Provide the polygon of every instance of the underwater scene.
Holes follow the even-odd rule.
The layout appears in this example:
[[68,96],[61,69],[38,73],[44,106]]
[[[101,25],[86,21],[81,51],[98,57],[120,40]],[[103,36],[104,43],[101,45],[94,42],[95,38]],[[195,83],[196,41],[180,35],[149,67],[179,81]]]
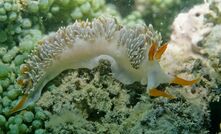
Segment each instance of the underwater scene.
[[0,0],[0,134],[221,134],[221,0]]

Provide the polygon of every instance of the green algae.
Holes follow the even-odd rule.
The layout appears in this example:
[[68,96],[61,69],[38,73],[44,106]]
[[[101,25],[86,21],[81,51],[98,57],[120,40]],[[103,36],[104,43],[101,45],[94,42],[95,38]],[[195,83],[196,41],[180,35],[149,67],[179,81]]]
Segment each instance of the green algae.
[[209,7],[212,12],[210,12],[210,13],[206,15],[207,21],[215,24],[221,24],[221,18],[220,20],[221,15],[221,11],[220,7],[219,3],[220,5],[219,1],[209,1],[210,3],[209,2]]
[[2,79],[7,78],[11,71],[10,67],[4,64],[0,63],[0,79]]
[[[0,34],[0,42],[2,43],[6,41],[7,39],[7,35],[5,31],[1,31]],[[1,18],[1,17],[0,16],[0,18]]]
[[0,125],[3,126],[6,122],[6,118],[2,115],[0,115]]
[[34,114],[32,112],[28,111],[24,113],[23,118],[25,122],[32,122],[34,118]]
[[19,51],[17,47],[14,47],[6,53],[3,57],[2,60],[7,63],[12,61],[12,59],[14,59],[16,55],[17,55]]
[[[176,93],[179,99],[172,101],[161,98],[154,99],[149,97],[145,92],[145,87],[137,83],[127,86],[113,79],[111,75],[110,65],[102,62],[96,69],[90,70],[81,69],[73,71],[69,70],[68,73],[64,73],[59,76],[46,87],[42,96],[38,103],[41,108],[32,105],[25,111],[19,112],[12,115],[8,114],[9,110],[17,104],[17,99],[21,94],[21,89],[15,87],[16,83],[16,78],[19,74],[19,67],[28,56],[31,51],[38,43],[42,37],[52,31],[56,31],[60,26],[64,26],[74,22],[77,19],[91,19],[98,16],[107,14],[116,15],[117,18],[121,18],[119,13],[114,5],[107,5],[104,0],[79,0],[74,3],[69,0],[62,1],[46,0],[35,1],[33,0],[23,1],[19,3],[12,0],[5,0],[0,2],[0,19],[1,23],[0,38],[0,55],[1,59],[0,70],[0,100],[3,100],[0,104],[0,133],[34,133],[38,134],[55,132],[56,133],[87,133],[91,134],[96,133],[111,133],[111,134],[124,133],[208,133],[209,114],[207,106],[209,101],[213,100],[218,100],[220,96],[220,76],[219,55],[215,55],[211,56],[211,49],[203,45],[203,49],[207,52],[212,67],[206,66],[200,58],[195,64],[195,67],[191,71],[196,74],[203,74],[200,83],[195,87],[200,89],[205,88],[212,89],[209,94],[203,95],[199,93],[198,98],[194,99],[183,98],[184,93]],[[132,12],[122,19],[123,24],[131,26],[145,22],[156,24],[156,28],[166,34],[168,30],[169,20],[167,25],[160,23],[166,21],[162,18],[157,18],[152,16],[153,12],[161,14],[160,17],[165,15],[165,11],[174,6],[178,6],[181,3],[169,0],[164,2],[160,1],[155,1],[152,6],[142,13],[136,10]],[[181,90],[184,92],[189,89],[177,87],[169,87],[168,90]],[[207,41],[209,45],[217,43],[212,39]],[[218,33],[219,29],[214,34]]]

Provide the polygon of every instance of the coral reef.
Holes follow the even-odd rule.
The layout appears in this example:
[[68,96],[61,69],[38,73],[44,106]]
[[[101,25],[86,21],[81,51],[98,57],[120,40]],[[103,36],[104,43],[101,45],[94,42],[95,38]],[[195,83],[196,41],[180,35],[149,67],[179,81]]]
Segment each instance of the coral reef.
[[[64,1],[42,0],[37,1],[33,0],[1,0],[0,3],[0,70],[0,101],[0,123],[0,133],[7,133],[11,134],[22,133],[45,133],[44,126],[44,122],[46,119],[47,111],[43,111],[40,107],[34,106],[31,107],[26,111],[13,115],[9,115],[8,113],[12,106],[17,103],[17,99],[21,94],[21,90],[16,83],[16,79],[19,73],[20,66],[28,56],[31,51],[34,47],[38,45],[38,41],[46,34],[55,28],[55,29],[68,23],[72,23],[77,18],[77,14],[72,14],[71,21],[69,16],[74,10],[78,11],[77,13],[83,14],[80,18],[84,19],[89,18],[89,19],[104,13],[111,14],[116,12],[112,7],[108,7],[103,0],[95,0],[89,1],[81,0],[70,3],[71,1],[68,0]],[[63,14],[66,10],[67,16],[63,16]],[[58,18],[64,19],[62,24],[62,20]],[[50,17],[51,13],[54,15]],[[81,7],[78,9],[76,8]]]
[[193,1],[187,0],[186,1],[180,0],[141,0],[136,0],[135,2],[135,6],[136,10],[140,12],[142,15],[142,16],[146,23],[150,23],[153,24],[154,27],[157,27],[164,37],[163,38],[168,40],[169,37],[171,33],[171,29],[170,27],[173,21],[177,14],[179,14],[181,11],[186,10],[189,8],[191,8],[191,6],[202,2],[202,0],[195,0]]
[[[165,40],[169,40],[169,39],[171,32],[171,25],[173,21],[174,18],[181,12],[187,10],[197,3],[202,3],[203,0],[193,0],[195,1],[189,0],[184,0],[186,1],[180,0],[133,0],[123,1],[107,0],[107,2],[111,3],[116,5],[116,9],[119,10],[120,14],[124,17],[128,18],[129,22],[131,18],[133,18],[137,17],[137,11],[141,16],[141,17],[145,23],[150,24],[152,24],[155,28],[156,26],[161,33],[162,33],[164,41]],[[129,24],[131,24],[130,21]]]
[[[175,20],[173,24],[173,34],[171,35],[171,39],[169,47],[166,53],[165,60],[170,61],[165,64],[168,70],[174,70],[176,67],[176,70],[181,72],[187,68],[191,68],[194,73],[201,74],[200,79],[201,79],[200,83],[202,86],[198,89],[193,92],[199,92],[196,94],[201,94],[201,96],[205,96],[210,107],[211,113],[211,121],[213,126],[211,126],[211,133],[217,132],[219,128],[218,124],[221,120],[219,107],[220,107],[220,79],[221,74],[220,73],[220,56],[221,52],[220,41],[220,24],[216,18],[218,15],[216,8],[212,8],[214,3],[207,3],[196,6],[188,12],[180,14]],[[215,4],[219,7],[220,2]],[[182,57],[176,56],[181,54]],[[211,15],[214,15],[212,20]],[[189,63],[187,65],[182,63]]]
[[169,101],[164,98],[151,99],[145,92],[145,87],[137,83],[127,86],[113,79],[110,70],[110,64],[106,61],[101,61],[100,65],[96,68],[92,70],[82,69],[64,72],[58,79],[56,83],[49,86],[47,91],[43,95],[38,102],[38,105],[51,113],[50,120],[46,123],[46,127],[49,132],[54,133],[62,132],[63,133],[68,133],[72,132],[79,133],[123,133],[169,133],[175,132],[176,133],[207,133],[206,127],[208,122],[208,112],[205,105],[202,105],[202,102],[197,104],[183,98],[177,99],[179,100]]
[[[161,1],[157,0],[144,0],[128,1],[130,5],[125,1],[120,2],[115,5],[114,1],[108,0],[108,4],[103,0],[0,0],[0,113],[0,134],[18,134],[33,133],[37,134],[58,133],[76,133],[97,134],[110,133],[110,134],[127,133],[131,134],[150,133],[219,133],[221,126],[220,111],[221,83],[220,78],[221,74],[220,29],[220,4],[219,0],[215,0],[208,5],[200,5],[188,10],[188,8],[201,0],[192,1],[170,0]],[[201,77],[199,83],[192,87],[184,87],[165,85],[159,86],[177,97],[177,99],[172,100],[168,100],[164,98],[152,98],[147,95],[145,91],[145,87],[136,83],[127,86],[112,78],[110,63],[106,61],[101,61],[98,67],[91,70],[86,69],[68,70],[64,72],[49,83],[45,88],[42,97],[37,103],[32,105],[26,110],[10,115],[8,113],[13,105],[15,105],[22,92],[16,83],[20,65],[24,63],[32,49],[37,45],[39,40],[49,33],[55,31],[60,27],[72,23],[77,19],[91,19],[100,15],[110,14],[115,16],[126,25],[132,25],[145,22],[148,24],[152,23],[156,29],[162,32],[163,37],[167,39],[170,35],[169,28],[176,15],[180,10],[184,11],[175,20],[180,23],[173,23],[173,32],[162,64],[164,69],[169,72],[179,74],[188,78],[197,77]],[[118,9],[123,12],[119,13]],[[123,14],[123,18],[119,15]],[[181,25],[183,29],[179,29]]]
[[[173,23],[172,26],[172,32],[167,50],[165,55],[164,56],[165,60],[163,61],[167,61],[165,66],[169,69],[165,69],[167,70],[179,70],[180,67],[183,66],[183,63],[190,62],[190,58],[202,58],[202,57],[198,55],[202,49],[200,49],[200,44],[203,39],[210,33],[212,27],[211,23],[205,21],[205,15],[206,15],[210,12],[208,3],[204,3],[206,4],[196,5],[191,9],[187,12],[181,13],[175,18]],[[171,72],[169,73],[173,73],[175,72]]]
[[[194,69],[196,65],[201,67],[198,71],[204,71],[199,74],[208,74],[212,79],[208,81],[212,82],[210,85],[217,88],[219,87],[221,73],[220,75],[220,65],[219,65],[221,48],[219,44],[220,44],[219,37],[220,39],[220,25],[215,23],[216,22],[207,21],[207,15],[214,11],[209,9],[210,5],[209,3],[205,3],[200,5],[195,6],[186,13],[182,13],[178,15],[173,24],[173,34],[171,35],[171,39],[168,46],[169,46],[167,50],[164,58],[167,63],[162,62],[167,70],[173,70],[180,71],[185,68],[186,64],[182,64],[188,61],[188,68]],[[218,100],[219,96],[215,96],[216,100]],[[215,91],[219,92],[219,88]],[[193,65],[190,66],[191,61]],[[169,73],[174,73],[173,71]],[[219,95],[219,93],[216,94]]]
[[211,119],[213,123],[213,125],[211,129],[215,132],[217,132],[219,129],[219,122],[221,122],[221,118],[220,114],[221,110],[220,108],[221,104],[221,87],[220,89],[221,81],[221,58],[220,60],[221,54],[221,49],[220,42],[219,38],[221,38],[221,34],[220,29],[221,31],[221,25],[219,24],[217,25],[216,25],[212,28],[210,33],[202,42],[202,51],[206,60],[207,66],[209,69],[207,72],[210,78],[208,82],[210,85],[210,91],[211,89],[208,100],[209,99],[211,110]]
[[210,14],[205,15],[207,21],[212,23],[215,24],[221,24],[221,18],[220,20],[221,14],[221,2],[218,0],[210,0],[212,1],[208,1],[209,5],[209,9],[213,12],[208,13]]
[[55,0],[57,1],[51,0],[41,0],[37,1],[33,0],[19,0],[22,2],[20,2],[24,11],[26,16],[27,16],[31,19],[31,23],[36,24],[41,24],[41,25],[37,27],[41,27],[43,29],[48,32],[49,31],[55,30],[58,28],[56,27],[64,26],[68,24],[72,23],[77,19],[90,19],[99,16],[105,10],[104,7],[105,1],[103,0],[78,0],[74,1],[70,0]]
[[5,46],[10,48],[11,47],[15,45],[19,35],[21,32],[21,31],[26,29],[30,26],[26,25],[28,23],[23,23],[24,21],[21,16],[21,8],[20,4],[13,0],[9,0],[7,1],[0,1],[0,29],[1,27],[0,36],[0,40],[1,46]]

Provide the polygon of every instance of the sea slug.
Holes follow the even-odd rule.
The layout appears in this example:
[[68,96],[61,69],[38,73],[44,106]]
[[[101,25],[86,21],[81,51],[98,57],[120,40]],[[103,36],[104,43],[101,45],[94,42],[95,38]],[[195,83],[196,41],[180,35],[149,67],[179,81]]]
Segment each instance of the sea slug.
[[10,111],[13,113],[26,108],[30,103],[35,102],[39,99],[42,90],[45,85],[63,71],[68,69],[87,68],[91,69],[98,65],[100,59],[105,59],[110,61],[113,75],[114,78],[125,84],[130,84],[136,81],[141,82],[141,84],[147,84],[147,92],[152,96],[162,96],[170,98],[174,97],[160,90],[155,89],[162,83],[174,83],[184,85],[190,85],[196,82],[197,80],[188,81],[174,76],[167,75],[161,68],[159,61],[167,46],[167,44],[161,45],[162,42],[160,33],[154,30],[152,26],[138,25],[134,27],[126,27],[119,24],[115,18],[111,17],[99,17],[91,22],[87,21],[76,22],[69,26],[60,28],[57,32],[48,36],[47,38],[40,41],[38,46],[33,50],[29,57],[21,67],[21,75],[16,82],[24,88],[23,96],[15,107]]

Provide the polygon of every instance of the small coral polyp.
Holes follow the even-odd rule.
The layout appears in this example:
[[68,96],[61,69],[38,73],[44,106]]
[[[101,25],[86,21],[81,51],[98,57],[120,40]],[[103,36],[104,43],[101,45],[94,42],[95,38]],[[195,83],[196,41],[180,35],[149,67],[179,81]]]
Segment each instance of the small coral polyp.
[[26,64],[21,66],[21,75],[18,79],[18,83],[24,88],[24,94],[17,106],[11,110],[11,113],[21,110],[27,107],[30,103],[35,102],[40,98],[43,87],[51,80],[63,71],[68,69],[87,68],[91,69],[95,67],[99,64],[99,60],[104,59],[110,61],[113,75],[114,78],[125,84],[130,84],[136,81],[141,82],[141,84],[147,84],[147,92],[152,96],[163,96],[169,98],[174,98],[174,97],[160,90],[157,90],[156,87],[163,83],[174,83],[184,85],[190,85],[196,82],[196,80],[189,81],[176,77],[167,75],[161,68],[159,61],[167,47],[167,43],[161,46],[162,41],[161,36],[158,32],[154,30],[152,26],[138,25],[134,27],[126,27],[119,24],[115,18],[111,17],[99,17],[91,22],[85,21],[75,22],[75,23],[64,28],[60,28],[56,33],[50,35],[46,38],[39,42],[39,44],[32,52],[29,59],[26,60]]

